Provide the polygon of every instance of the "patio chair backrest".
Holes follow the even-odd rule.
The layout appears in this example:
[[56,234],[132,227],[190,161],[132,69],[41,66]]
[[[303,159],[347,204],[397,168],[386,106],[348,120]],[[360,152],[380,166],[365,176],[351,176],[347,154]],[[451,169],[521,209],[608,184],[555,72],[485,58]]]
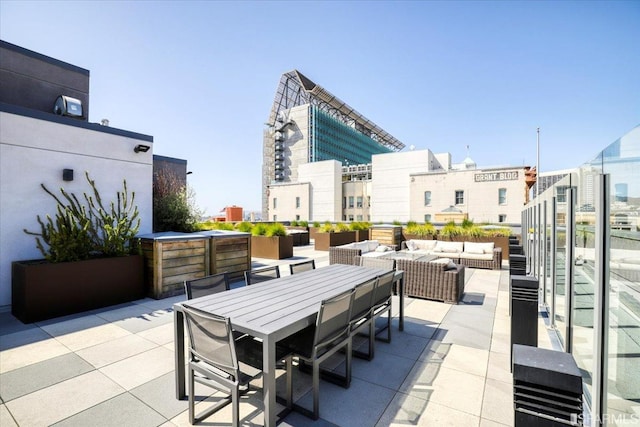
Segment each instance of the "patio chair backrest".
[[338,340],[348,336],[350,329],[350,325],[351,309],[355,292],[355,289],[351,289],[338,295],[326,300],[322,301],[319,313],[317,317],[314,344],[314,353]]
[[191,299],[213,294],[227,290],[229,290],[229,282],[227,273],[226,272],[186,281],[184,283],[187,299]]
[[381,305],[386,303],[391,297],[393,289],[393,279],[395,272],[391,271],[382,275],[378,277],[378,285],[376,286],[373,304],[374,307],[377,307]]
[[353,305],[351,311],[351,322],[355,322],[366,317],[371,310],[376,286],[379,279],[376,278],[357,285],[355,289]]
[[247,285],[250,285],[274,279],[280,277],[280,271],[278,265],[257,269],[249,270],[244,272],[245,281]]
[[220,370],[238,380],[239,368],[236,352],[234,339],[230,322],[228,318],[205,312],[196,308],[184,305],[184,313],[190,340],[190,347],[191,357],[203,361],[212,366]]
[[364,267],[377,268],[387,270],[395,270],[395,260],[391,259],[385,259],[374,257],[360,257],[360,266]]
[[315,260],[311,259],[311,260],[301,262],[293,264],[289,264],[290,270],[290,274],[300,273],[301,272],[315,269]]

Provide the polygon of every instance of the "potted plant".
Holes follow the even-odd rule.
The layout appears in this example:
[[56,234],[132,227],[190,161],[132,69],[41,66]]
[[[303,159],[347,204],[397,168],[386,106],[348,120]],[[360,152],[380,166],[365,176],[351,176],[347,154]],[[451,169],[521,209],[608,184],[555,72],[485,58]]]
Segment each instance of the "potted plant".
[[251,231],[251,255],[255,257],[273,259],[281,259],[293,257],[293,237],[287,234],[285,227],[279,223],[267,224],[259,223],[254,225]]
[[48,214],[44,220],[38,215],[39,231],[23,230],[36,238],[36,245],[45,259],[12,262],[12,313],[23,322],[28,323],[139,299],[145,295],[143,261],[135,238],[140,224],[134,193],[129,194],[125,180],[122,192],[118,192],[115,199],[109,202],[103,201],[94,181],[85,173],[86,178],[91,188],[91,195],[84,193],[83,202],[74,194],[61,189],[61,196],[57,196],[42,183],[41,187],[56,201],[57,209],[53,218]]
[[317,231],[314,244],[316,250],[321,250],[328,251],[330,246],[338,246],[350,243],[355,242],[355,231],[351,231],[346,224],[342,223],[333,224],[327,221]]
[[355,236],[356,240],[354,241],[358,242],[362,241],[369,240],[370,235],[369,231],[371,224],[367,222],[358,221],[356,222],[351,222],[349,226],[349,230],[355,231]]
[[403,230],[403,236],[404,240],[418,239],[425,240],[433,240],[436,234],[436,230],[434,226],[430,223],[419,224],[414,221],[409,221],[406,226]]

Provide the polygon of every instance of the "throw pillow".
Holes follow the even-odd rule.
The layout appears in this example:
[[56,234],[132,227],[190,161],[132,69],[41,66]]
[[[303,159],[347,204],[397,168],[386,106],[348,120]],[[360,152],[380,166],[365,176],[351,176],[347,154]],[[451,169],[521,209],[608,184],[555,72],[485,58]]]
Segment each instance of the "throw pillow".
[[413,240],[409,240],[406,242],[406,246],[408,250],[412,251],[416,249],[416,245],[414,241]]
[[375,250],[375,252],[385,252],[389,250],[389,248],[387,246],[383,245],[379,245]]
[[457,265],[452,261],[449,261],[449,262],[444,268],[445,271],[450,271],[455,270],[457,269]]

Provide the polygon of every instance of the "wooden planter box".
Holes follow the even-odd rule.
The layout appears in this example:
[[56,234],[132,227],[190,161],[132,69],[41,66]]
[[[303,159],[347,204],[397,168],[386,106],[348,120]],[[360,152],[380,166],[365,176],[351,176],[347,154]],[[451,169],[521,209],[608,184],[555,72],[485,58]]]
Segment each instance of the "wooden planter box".
[[374,225],[370,230],[370,240],[377,240],[380,244],[385,245],[395,245],[397,249],[400,249],[401,242],[403,237],[402,230],[402,226],[388,225]]
[[291,258],[293,255],[293,236],[289,235],[285,236],[273,236],[269,237],[265,236],[251,236],[251,256],[254,257],[272,259],[278,259]]
[[143,257],[139,255],[93,259],[81,261],[57,263],[50,263],[44,260],[20,261],[12,262],[12,314],[24,323],[30,323],[140,299],[145,296]]
[[139,236],[145,260],[145,282],[148,296],[157,299],[163,298],[184,293],[184,281],[203,277],[209,274],[209,237],[203,234],[168,232],[163,232]]
[[199,233],[209,237],[209,274],[215,274],[223,272],[227,272],[230,278],[243,278],[244,270],[251,270],[251,237],[250,233],[219,230]]
[[316,234],[315,241],[315,250],[329,251],[329,247],[338,246],[350,243],[355,242],[355,231],[343,231],[345,232],[324,233],[320,232]]

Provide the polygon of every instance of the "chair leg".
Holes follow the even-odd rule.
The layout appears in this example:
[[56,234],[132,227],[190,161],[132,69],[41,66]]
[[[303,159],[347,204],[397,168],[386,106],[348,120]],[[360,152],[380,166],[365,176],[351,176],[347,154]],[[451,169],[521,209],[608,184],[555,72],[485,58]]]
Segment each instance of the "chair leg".
[[288,356],[286,360],[286,389],[287,387],[286,394],[287,408],[290,409],[292,408],[293,397],[293,373],[292,356]]
[[316,420],[319,418],[319,395],[320,373],[320,364],[318,361],[314,361],[313,364],[313,392],[312,390],[313,396],[313,419]]
[[191,425],[195,424],[195,410],[194,405],[195,407],[194,395],[195,389],[194,370],[189,367],[188,394],[188,404],[189,418]]
[[345,374],[346,380],[346,388],[350,388],[351,377],[352,377],[351,373],[352,363],[352,340],[353,339],[349,338],[347,343],[346,360]]
[[239,399],[240,401],[239,394],[239,387],[235,387],[235,388],[231,390],[232,396],[232,426],[234,427],[238,427],[239,425]]

